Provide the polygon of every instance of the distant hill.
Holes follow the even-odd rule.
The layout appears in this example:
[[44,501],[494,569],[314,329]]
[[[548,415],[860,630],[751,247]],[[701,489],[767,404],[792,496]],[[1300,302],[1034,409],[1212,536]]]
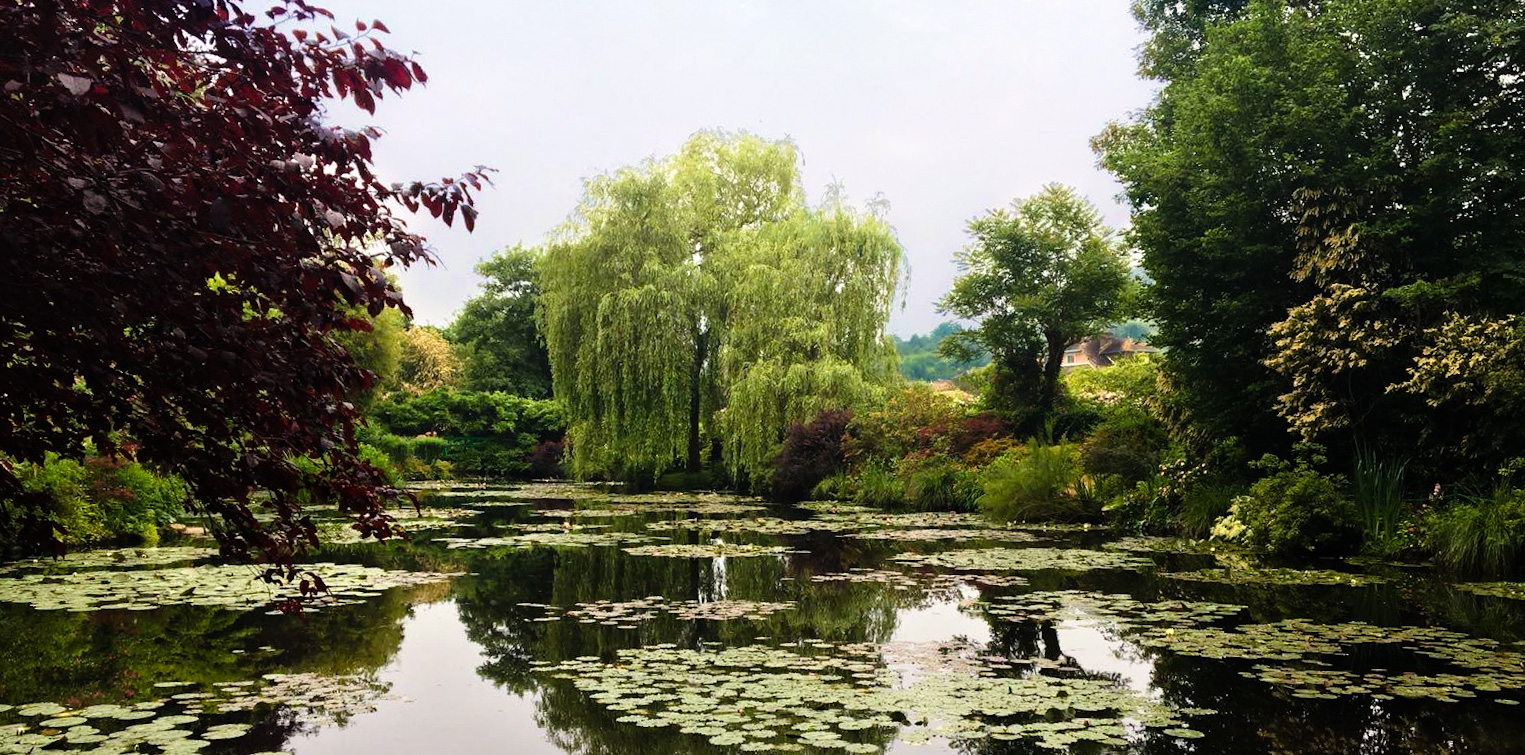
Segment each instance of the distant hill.
[[[908,339],[894,338],[901,373],[906,379],[927,381],[950,380],[967,371],[990,364],[990,357],[983,353],[975,361],[963,363],[947,359],[938,352],[938,344],[948,336],[964,329],[951,321],[940,324],[926,335],[914,335]],[[1107,332],[1116,337],[1148,341],[1157,329],[1152,323],[1140,319],[1111,326]]]
[[902,375],[908,379],[929,381],[950,380],[967,370],[987,365],[990,360],[988,355],[982,354],[976,361],[961,363],[950,360],[938,354],[938,344],[946,337],[964,329],[954,323],[946,322],[937,326],[930,334],[914,335],[908,339],[903,340],[898,337],[894,339]]

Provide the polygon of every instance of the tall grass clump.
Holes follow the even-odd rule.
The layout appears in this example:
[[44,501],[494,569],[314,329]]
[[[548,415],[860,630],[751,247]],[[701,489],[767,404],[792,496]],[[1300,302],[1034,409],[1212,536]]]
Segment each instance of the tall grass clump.
[[948,457],[939,455],[921,457],[909,457],[901,461],[898,471],[903,487],[906,504],[911,508],[921,511],[972,511],[981,492],[977,476],[961,467]]
[[1428,525],[1429,541],[1437,563],[1462,576],[1490,578],[1512,578],[1520,574],[1525,557],[1525,490],[1500,485],[1491,496],[1461,499],[1431,516]]
[[1176,523],[1182,535],[1192,538],[1206,538],[1217,521],[1229,513],[1234,497],[1241,491],[1236,487],[1228,484],[1205,482],[1184,489],[1180,493],[1180,508],[1175,517]]
[[1403,497],[1404,482],[1407,463],[1396,459],[1379,457],[1374,450],[1367,447],[1358,447],[1352,477],[1354,498],[1360,515],[1364,548],[1371,554],[1386,555],[1399,549],[1401,523],[1408,517]]
[[1001,457],[985,469],[982,478],[983,493],[977,501],[979,511],[996,521],[1072,521],[1096,518],[1100,513],[1100,504],[1091,497],[1076,495],[1082,477],[1076,447],[1069,444],[1047,445],[1034,443],[1023,453]]
[[883,467],[872,466],[861,470],[849,480],[849,486],[852,490],[852,501],[857,504],[880,508],[895,508],[901,506],[906,498],[903,484],[894,471]]

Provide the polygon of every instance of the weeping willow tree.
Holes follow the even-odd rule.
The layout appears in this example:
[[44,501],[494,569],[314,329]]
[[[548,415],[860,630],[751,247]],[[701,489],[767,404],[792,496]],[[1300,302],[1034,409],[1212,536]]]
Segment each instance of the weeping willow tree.
[[859,406],[875,397],[896,375],[893,346],[884,334],[900,270],[901,248],[890,227],[875,215],[861,215],[833,200],[820,210],[801,210],[785,220],[754,229],[741,242],[729,289],[730,327],[720,363],[721,378],[729,393],[720,428],[730,450],[729,462],[733,472],[758,477],[778,451],[782,430],[794,422],[805,421],[823,409]]
[[803,419],[810,409],[859,399],[891,374],[881,343],[899,269],[900,247],[882,220],[859,216],[836,202],[819,211],[805,206],[794,146],[743,134],[701,132],[676,155],[588,180],[579,210],[547,246],[540,260],[542,327],[550,357],[555,395],[568,407],[571,468],[577,473],[611,472],[628,477],[657,474],[684,459],[689,471],[699,471],[704,436],[729,441],[733,468],[756,472],[790,420]]

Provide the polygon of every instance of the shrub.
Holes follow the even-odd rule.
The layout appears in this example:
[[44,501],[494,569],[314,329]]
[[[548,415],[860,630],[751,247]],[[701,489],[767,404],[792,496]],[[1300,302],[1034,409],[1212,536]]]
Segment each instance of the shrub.
[[411,455],[426,463],[431,463],[448,457],[452,450],[452,443],[443,438],[428,436],[420,436],[409,440],[409,448]]
[[1217,520],[1227,515],[1231,508],[1233,499],[1242,488],[1220,483],[1207,482],[1187,487],[1180,492],[1180,505],[1172,518],[1180,534],[1192,538],[1206,538]]
[[851,500],[857,504],[882,508],[894,508],[903,504],[905,498],[903,485],[897,475],[886,467],[870,466],[859,470],[857,474],[850,478],[848,487],[851,491]]
[[966,467],[975,468],[986,466],[996,459],[1009,454],[1020,452],[1024,445],[1021,441],[1011,437],[995,437],[981,441],[970,448],[963,454],[962,461]]
[[1425,522],[1429,543],[1438,564],[1458,574],[1491,578],[1512,578],[1519,575],[1525,554],[1525,490],[1500,485],[1491,496],[1465,499],[1429,515]]
[[771,487],[773,499],[783,502],[794,502],[805,499],[822,479],[842,470],[845,462],[843,440],[852,416],[848,411],[835,409],[822,411],[808,423],[793,423],[786,433],[783,449],[775,460]]
[[990,412],[965,417],[956,424],[948,439],[949,453],[957,457],[967,456],[976,448],[990,443],[1004,440],[1010,442],[1011,427],[1008,421]]
[[[89,544],[122,539],[148,541],[157,540],[157,528],[183,514],[189,490],[179,478],[156,475],[135,462],[92,455],[81,461],[64,459],[50,453],[43,464],[16,464],[25,492],[39,495],[47,501],[44,516],[62,528],[64,543]],[[0,531],[0,542],[10,533]]]
[[1130,483],[1146,480],[1155,474],[1170,443],[1168,435],[1163,425],[1145,416],[1129,414],[1101,423],[1080,446],[1081,465],[1087,473],[1093,475],[1115,475]]
[[1095,500],[1078,498],[1075,489],[1081,478],[1076,448],[1071,444],[1048,445],[1035,444],[1024,453],[1002,457],[985,469],[982,475],[983,492],[977,502],[981,512],[999,521],[1073,521],[1097,518],[1101,507]]
[[[415,458],[423,463],[400,462],[410,477],[441,474],[444,469],[438,462],[447,461],[454,471],[474,476],[517,477],[531,473],[530,457],[542,443],[563,439],[567,421],[559,402],[532,399],[505,393],[470,392],[441,388],[416,396],[393,394],[376,403],[371,414],[377,425],[361,440],[376,440],[387,434],[418,437],[406,438],[407,458]],[[395,459],[402,451],[393,440],[379,446]]]
[[707,470],[696,472],[689,472],[680,470],[663,474],[656,479],[653,485],[653,490],[666,491],[704,491],[715,490],[719,488],[711,471]]
[[929,450],[946,451],[950,434],[962,424],[966,409],[952,397],[936,392],[926,383],[914,383],[890,397],[882,408],[869,412],[862,412],[852,417],[844,444],[844,454],[850,463],[868,463],[899,459],[912,452]]
[[909,456],[897,465],[897,475],[902,483],[905,501],[910,507],[921,511],[944,510],[964,511],[973,510],[981,491],[977,475],[961,467],[951,459],[943,455],[923,454]]
[[1253,483],[1248,494],[1233,498],[1229,513],[1212,528],[1212,536],[1230,540],[1239,540],[1251,547],[1271,554],[1288,556],[1335,555],[1353,552],[1360,542],[1359,516],[1354,503],[1343,494],[1341,479],[1322,475],[1303,464],[1293,469],[1283,468]]
[[539,479],[556,478],[565,477],[565,470],[563,466],[563,458],[565,454],[565,440],[544,440],[537,444],[528,457],[529,476]]
[[392,468],[401,471],[413,455],[411,439],[393,434],[379,428],[367,426],[360,429],[357,433],[357,439],[362,445],[371,447],[388,459]]
[[838,473],[828,476],[821,481],[811,490],[811,498],[817,500],[842,500],[852,497],[848,479],[846,473]]
[[359,458],[383,471],[387,478],[388,483],[395,486],[399,484],[403,478],[403,466],[395,461],[391,454],[374,445],[363,443],[359,444]]

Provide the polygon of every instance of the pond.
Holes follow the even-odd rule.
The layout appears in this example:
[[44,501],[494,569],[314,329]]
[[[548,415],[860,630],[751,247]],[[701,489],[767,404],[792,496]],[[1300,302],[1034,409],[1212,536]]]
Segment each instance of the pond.
[[1525,733],[1518,705],[1525,697],[1525,593],[1518,585],[1451,585],[1422,569],[1380,564],[1267,564],[1197,543],[1121,536],[1087,527],[993,527],[966,513],[888,513],[828,502],[787,508],[719,494],[623,495],[585,484],[541,483],[521,486],[436,488],[424,492],[422,515],[404,518],[410,542],[357,542],[335,521],[315,567],[331,588],[326,598],[297,617],[270,610],[276,598],[249,567],[218,565],[204,543],[74,554],[59,562],[0,565],[0,753],[545,753],[1495,753],[1518,752]]

